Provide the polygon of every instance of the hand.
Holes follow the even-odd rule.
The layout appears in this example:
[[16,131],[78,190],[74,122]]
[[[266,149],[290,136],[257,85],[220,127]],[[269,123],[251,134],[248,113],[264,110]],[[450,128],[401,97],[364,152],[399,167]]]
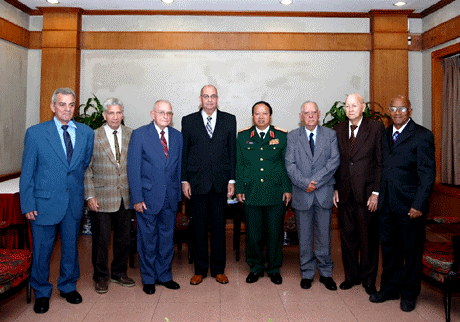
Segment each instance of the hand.
[[185,182],[183,183],[182,184],[182,189],[184,196],[188,199],[190,199],[191,195],[191,187],[189,182]]
[[239,202],[244,203],[245,199],[245,194],[238,194],[236,195]]
[[412,219],[422,216],[422,212],[413,208],[410,208],[408,215],[409,215],[411,219]]
[[145,212],[143,211],[147,209],[145,202],[138,202],[140,203],[135,203],[133,206],[136,212],[143,213]]
[[34,221],[36,216],[38,216],[38,215],[37,211],[30,211],[32,212],[27,212],[25,215],[25,217],[29,220],[30,220]]
[[227,197],[232,197],[234,195],[235,191],[235,184],[233,183],[229,183],[228,186],[228,190]]
[[377,210],[378,202],[378,195],[372,193],[367,202],[367,204],[369,211],[373,212]]
[[317,182],[313,181],[311,181],[308,186],[306,190],[306,192],[312,192],[316,190],[316,186]]
[[96,197],[94,197],[87,200],[87,202],[88,206],[91,211],[98,212],[98,208],[99,208],[98,202]]
[[333,202],[334,206],[338,208],[339,196],[338,190],[334,190]]
[[283,192],[283,201],[284,201],[286,206],[287,206],[289,202],[290,202],[292,197],[292,193],[285,192],[284,194]]

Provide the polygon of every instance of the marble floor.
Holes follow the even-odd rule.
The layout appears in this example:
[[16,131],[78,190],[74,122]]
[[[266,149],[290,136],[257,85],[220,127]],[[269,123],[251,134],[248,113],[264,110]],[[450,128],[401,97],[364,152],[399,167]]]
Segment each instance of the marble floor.
[[[135,321],[197,321],[201,322],[214,321],[361,321],[426,321],[433,322],[445,320],[442,296],[440,292],[424,283],[415,311],[408,313],[402,312],[399,307],[399,301],[390,301],[379,304],[370,303],[367,295],[361,286],[356,286],[350,290],[328,291],[318,280],[318,274],[310,290],[301,290],[297,246],[284,246],[284,262],[281,271],[283,282],[280,286],[272,284],[268,277],[261,278],[256,284],[246,284],[245,279],[250,270],[244,260],[244,234],[241,239],[242,255],[240,261],[236,262],[232,246],[232,233],[227,231],[227,264],[226,273],[230,281],[227,285],[218,284],[213,278],[208,277],[198,286],[189,285],[189,281],[193,273],[193,265],[188,264],[186,246],[180,252],[176,252],[173,262],[173,277],[182,287],[178,290],[170,290],[158,285],[155,295],[143,294],[138,262],[135,268],[128,270],[128,275],[136,281],[136,287],[123,287],[117,284],[110,284],[108,293],[100,295],[95,292],[92,277],[91,254],[91,236],[81,236],[79,243],[81,277],[76,287],[83,297],[83,303],[76,305],[69,304],[61,297],[55,288],[50,301],[50,310],[45,314],[34,314],[33,309],[34,297],[31,304],[26,304],[26,293],[25,289],[0,303],[0,321]],[[344,278],[340,247],[339,230],[332,230],[332,253],[335,266],[333,276],[338,285]],[[57,241],[51,264],[51,282],[56,286],[59,268],[60,246]],[[452,321],[460,321],[460,297],[454,297],[452,305]]]

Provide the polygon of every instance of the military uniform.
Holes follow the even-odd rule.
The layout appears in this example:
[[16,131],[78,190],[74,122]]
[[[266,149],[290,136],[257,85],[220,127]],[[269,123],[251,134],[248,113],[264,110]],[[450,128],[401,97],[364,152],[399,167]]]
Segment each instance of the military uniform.
[[273,274],[278,273],[282,263],[282,250],[284,214],[283,193],[290,193],[293,189],[285,167],[285,154],[287,143],[287,135],[286,131],[271,125],[262,140],[258,134],[255,126],[239,131],[237,142],[236,194],[245,194],[246,229],[247,233],[246,244],[246,258],[252,273],[259,274],[263,272],[265,267],[261,250],[261,240],[263,227],[265,224],[268,234],[268,261],[267,274]]

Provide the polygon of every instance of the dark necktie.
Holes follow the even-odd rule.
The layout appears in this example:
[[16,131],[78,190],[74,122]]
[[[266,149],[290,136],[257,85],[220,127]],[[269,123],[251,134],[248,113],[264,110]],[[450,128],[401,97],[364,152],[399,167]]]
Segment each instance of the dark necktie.
[[212,138],[213,132],[211,125],[212,116],[208,116],[207,119],[206,129],[210,138]]
[[65,144],[66,149],[66,153],[68,164],[72,163],[71,162],[73,152],[73,148],[71,139],[69,133],[67,132],[68,126],[69,125],[62,125],[63,132],[63,136]]
[[314,155],[315,142],[314,142],[313,138],[314,134],[312,133],[310,133],[309,138],[309,142],[311,150],[312,155]]
[[120,163],[121,154],[120,153],[119,145],[117,135],[117,131],[115,131],[113,132],[114,138],[116,159],[117,163]]
[[263,141],[265,133],[264,132],[260,132],[260,137]]
[[353,149],[355,141],[354,130],[358,127],[355,125],[350,125],[351,131],[351,135],[349,139],[350,143],[350,148]]
[[165,132],[163,130],[160,132],[161,136],[161,141],[166,158],[168,158],[168,149],[166,140],[164,134]]
[[400,133],[398,132],[400,131],[396,131],[393,135],[393,142],[397,142],[395,141],[397,140]]

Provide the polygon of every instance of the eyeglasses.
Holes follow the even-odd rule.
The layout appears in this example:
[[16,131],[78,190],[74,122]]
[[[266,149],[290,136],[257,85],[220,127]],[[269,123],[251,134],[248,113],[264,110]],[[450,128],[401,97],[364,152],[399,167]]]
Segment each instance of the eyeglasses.
[[163,117],[164,116],[168,117],[172,117],[173,113],[174,112],[171,112],[167,111],[169,112],[162,111],[156,112],[155,110],[155,114],[156,113]]
[[206,94],[204,95],[201,96],[201,97],[206,100],[210,98],[212,99],[210,100],[215,100],[217,99],[217,95],[215,94],[213,94],[210,96]]
[[399,111],[399,112],[403,113],[407,112],[409,108],[403,106],[401,107],[392,106],[388,109],[392,112],[396,112]]

